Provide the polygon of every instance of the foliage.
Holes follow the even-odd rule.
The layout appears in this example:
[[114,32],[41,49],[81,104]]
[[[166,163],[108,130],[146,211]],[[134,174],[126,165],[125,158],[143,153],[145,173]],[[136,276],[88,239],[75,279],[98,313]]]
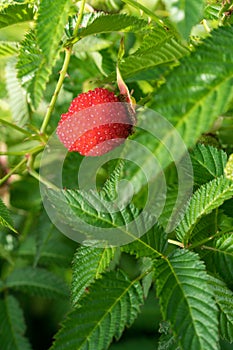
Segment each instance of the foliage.
[[[229,1],[201,0],[179,1],[91,0],[81,1],[59,0],[5,0],[0,3],[0,122],[1,126],[0,163],[0,255],[0,347],[8,350],[111,349],[210,350],[227,349],[233,341],[233,176],[232,172],[233,88],[233,64],[231,44],[233,40],[233,6]],[[136,102],[137,121],[133,133],[124,144],[103,157],[84,157],[76,153],[66,154],[57,139],[55,131],[60,115],[66,112],[71,101],[79,93],[97,87],[105,87],[118,93],[119,72]]]

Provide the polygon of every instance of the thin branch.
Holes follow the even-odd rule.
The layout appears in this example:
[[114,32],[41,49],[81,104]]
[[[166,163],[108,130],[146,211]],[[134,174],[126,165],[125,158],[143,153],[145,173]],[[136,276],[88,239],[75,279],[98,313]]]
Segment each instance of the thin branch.
[[58,189],[59,191],[59,188],[50,182],[48,181],[39,174],[34,170],[32,169],[28,169],[28,173],[32,176],[37,180],[42,183],[49,188],[50,188],[57,191]]
[[0,123],[2,124],[10,127],[28,136],[31,136],[31,133],[16,125],[12,123],[5,121],[7,120],[1,119],[0,118]]
[[20,161],[22,162],[20,162],[12,169],[1,179],[0,180],[0,187],[5,181],[9,180],[7,179],[11,177],[10,176],[16,172],[21,166],[27,162],[27,158],[26,157],[22,160]]

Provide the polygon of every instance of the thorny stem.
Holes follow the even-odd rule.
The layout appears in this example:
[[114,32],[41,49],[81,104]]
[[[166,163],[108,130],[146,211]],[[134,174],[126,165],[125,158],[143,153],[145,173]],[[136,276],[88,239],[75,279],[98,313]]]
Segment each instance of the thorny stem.
[[[65,57],[62,69],[61,68],[60,76],[57,83],[55,90],[50,103],[48,109],[41,127],[40,132],[42,134],[44,133],[50,120],[54,107],[58,97],[60,91],[67,73],[68,67],[70,61],[72,50],[73,44],[72,44],[67,48],[65,50]],[[82,18],[86,0],[82,0],[76,24],[73,32],[74,36],[78,36],[78,31]]]

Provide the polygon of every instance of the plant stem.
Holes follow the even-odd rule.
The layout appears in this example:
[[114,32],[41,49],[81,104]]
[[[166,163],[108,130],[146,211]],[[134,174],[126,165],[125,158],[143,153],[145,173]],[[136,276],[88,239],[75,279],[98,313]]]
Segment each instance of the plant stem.
[[168,243],[178,246],[182,248],[184,248],[184,244],[178,241],[172,240],[173,239],[168,239]]
[[0,118],[0,123],[2,123],[2,124],[10,127],[28,136],[31,136],[31,133],[16,125],[12,123],[5,121],[7,120],[1,119]]
[[47,187],[57,191],[58,189],[59,191],[59,188],[45,179],[46,178],[41,177],[36,171],[30,168],[31,169],[28,169],[29,174],[39,181],[40,182],[47,186]]
[[[65,49],[65,57],[62,69],[61,68],[60,76],[58,81],[53,95],[46,114],[40,130],[40,131],[42,135],[45,131],[49,122],[56,102],[60,91],[67,73],[68,67],[70,61],[73,44],[70,45],[70,46]],[[86,0],[82,0],[81,5],[76,24],[74,30],[74,36],[77,36],[79,27],[81,22],[85,5]]]
[[0,186],[13,174],[14,174],[16,170],[20,168],[21,166],[27,162],[27,158],[26,157],[20,162],[12,169],[1,179],[0,180]]
[[127,4],[128,4],[137,9],[139,9],[145,13],[151,18],[155,21],[154,22],[163,27],[165,27],[165,25],[163,21],[151,11],[147,8],[141,4],[134,0],[121,0],[124,2]]
[[74,29],[73,34],[74,37],[78,35],[79,26],[80,26],[82,19],[83,13],[85,6],[85,4],[86,0],[82,0],[78,16],[76,24]]
[[28,150],[18,151],[19,152],[15,151],[11,152],[10,151],[0,152],[0,155],[17,156],[22,156],[28,154],[34,154],[38,153],[44,149],[44,146],[37,146],[33,148]]
[[66,48],[65,53],[65,58],[62,69],[60,73],[60,76],[58,81],[53,95],[46,114],[41,127],[40,132],[42,134],[44,133],[50,120],[56,101],[64,80],[66,76],[67,71],[71,55],[71,48]]

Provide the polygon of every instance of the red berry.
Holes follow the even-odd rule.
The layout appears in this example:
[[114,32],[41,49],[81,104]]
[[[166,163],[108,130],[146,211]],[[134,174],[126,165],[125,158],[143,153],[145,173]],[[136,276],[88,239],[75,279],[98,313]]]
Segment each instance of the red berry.
[[60,140],[69,151],[76,151],[85,156],[98,156],[106,153],[123,143],[127,137],[131,134],[134,122],[134,115],[133,117],[126,103],[121,103],[118,98],[114,93],[102,88],[97,88],[86,93],[82,93],[72,101],[67,113],[63,114],[62,115],[57,128],[57,134]]

